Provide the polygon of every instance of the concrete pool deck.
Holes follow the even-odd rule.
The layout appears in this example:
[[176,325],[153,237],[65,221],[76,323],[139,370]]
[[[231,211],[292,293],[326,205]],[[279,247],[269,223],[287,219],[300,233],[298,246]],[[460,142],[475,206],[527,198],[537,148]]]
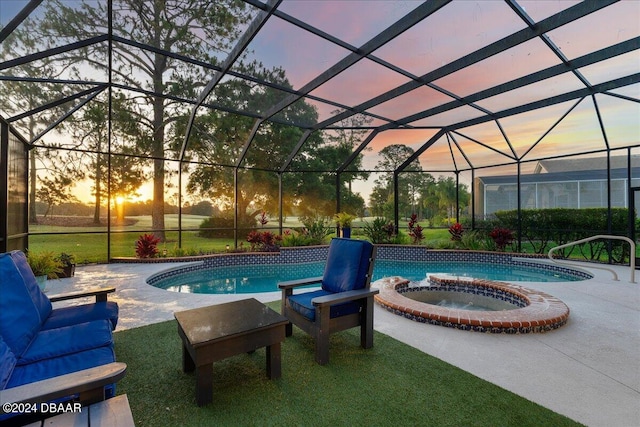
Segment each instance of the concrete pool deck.
[[[614,281],[610,272],[592,269],[584,262],[583,267],[596,276],[586,281],[549,283],[535,282],[520,282],[525,287],[545,292],[558,298],[568,305],[571,311],[567,324],[552,332],[514,335],[478,333],[416,322],[389,312],[376,304],[374,320],[376,330],[588,426],[629,427],[640,425],[640,284],[629,283],[630,271],[629,267],[613,267],[621,281]],[[109,264],[78,267],[74,278],[47,281],[47,294],[81,290],[101,286],[115,286],[118,290],[109,297],[120,305],[120,317],[117,331],[173,319],[173,313],[177,311],[246,298],[252,296],[263,302],[279,300],[280,292],[229,295],[180,294],[159,289],[146,284],[146,277],[165,269],[184,264]]]

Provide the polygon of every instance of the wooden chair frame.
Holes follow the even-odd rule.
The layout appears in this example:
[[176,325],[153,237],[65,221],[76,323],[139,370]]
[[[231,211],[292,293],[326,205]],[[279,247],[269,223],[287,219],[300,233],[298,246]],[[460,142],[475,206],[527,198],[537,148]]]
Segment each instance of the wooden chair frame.
[[[333,333],[360,326],[360,341],[363,348],[368,349],[373,346],[373,325],[374,295],[378,294],[379,290],[370,288],[376,250],[374,245],[371,255],[365,288],[356,290],[341,292],[314,298],[312,302],[315,308],[315,320],[311,321],[293,309],[289,304],[288,297],[293,295],[294,289],[304,286],[322,282],[322,277],[317,277],[281,282],[277,285],[282,290],[281,313],[291,321],[286,327],[286,336],[291,336],[293,331],[292,324],[297,326],[315,339],[315,357],[318,364],[323,365],[329,362],[329,336]],[[330,318],[330,310],[332,305],[359,300],[361,308],[359,312],[334,318]]]
[[[107,364],[27,384],[6,389],[0,391],[0,404],[13,403],[45,403],[60,398],[64,398],[68,396],[78,395],[77,401],[84,406],[105,400],[104,387],[120,380],[125,376],[127,365],[121,362],[114,362]],[[32,422],[52,415],[35,413],[27,415],[19,415],[3,421],[3,425],[22,425],[26,422]]]

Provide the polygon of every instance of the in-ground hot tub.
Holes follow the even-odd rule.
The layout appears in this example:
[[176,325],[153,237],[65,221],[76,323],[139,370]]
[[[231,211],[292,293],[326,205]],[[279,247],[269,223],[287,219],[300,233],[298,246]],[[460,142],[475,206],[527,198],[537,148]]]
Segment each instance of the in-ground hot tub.
[[[521,333],[544,332],[556,329],[566,324],[569,316],[569,308],[561,301],[553,296],[516,285],[492,281],[475,279],[430,277],[430,282],[427,286],[422,283],[416,284],[401,278],[383,279],[375,283],[380,286],[380,293],[374,297],[378,303],[390,311],[415,321],[473,331],[496,333]],[[480,310],[475,309],[475,304],[482,305]]]
[[428,287],[426,288],[418,288],[409,292],[404,292],[402,295],[416,301],[452,309],[479,311],[500,311],[517,309],[528,304],[523,301],[516,303],[513,298],[498,298],[481,293],[463,292],[459,291],[446,290],[439,290]]

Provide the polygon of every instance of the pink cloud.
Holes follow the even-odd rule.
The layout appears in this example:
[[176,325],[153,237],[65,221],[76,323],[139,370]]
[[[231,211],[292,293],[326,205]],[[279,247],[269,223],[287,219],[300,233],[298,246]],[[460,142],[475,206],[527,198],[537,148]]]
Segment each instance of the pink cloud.
[[414,90],[385,102],[368,110],[369,112],[387,117],[391,119],[397,120],[448,102],[454,99],[426,86],[422,86]]
[[348,105],[357,105],[367,100],[407,82],[409,80],[400,74],[390,70],[367,59],[363,59],[357,63],[319,87],[311,93],[316,96],[331,100]]
[[[376,51],[374,55],[396,64],[414,74],[420,76],[523,28],[525,25],[504,2],[452,2]],[[490,23],[500,23],[500,25],[494,25]]]
[[418,3],[412,0],[408,1],[390,0],[372,2],[368,0],[335,1],[331,0],[308,0],[304,1],[287,1],[282,4],[279,9],[286,13],[303,21],[354,46],[359,47],[375,36],[383,29],[395,22],[416,7]]
[[550,38],[562,51],[564,55],[571,59],[635,37],[640,36],[640,1],[621,1],[595,13],[563,26],[549,33]]

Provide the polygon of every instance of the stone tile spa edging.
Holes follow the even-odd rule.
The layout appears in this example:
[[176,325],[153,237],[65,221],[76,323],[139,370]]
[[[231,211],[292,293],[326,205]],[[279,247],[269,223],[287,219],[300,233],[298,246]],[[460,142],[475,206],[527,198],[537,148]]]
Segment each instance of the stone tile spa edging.
[[[415,321],[465,330],[481,332],[514,334],[519,333],[545,332],[559,328],[567,322],[570,309],[562,301],[550,295],[517,285],[485,280],[462,278],[445,278],[430,276],[428,286],[413,283],[400,277],[382,279],[374,283],[380,287],[380,293],[375,296],[376,302],[391,312]],[[405,296],[412,292],[425,291],[461,292],[490,297],[514,304],[514,309],[495,311],[476,311],[444,307],[414,300]]]

